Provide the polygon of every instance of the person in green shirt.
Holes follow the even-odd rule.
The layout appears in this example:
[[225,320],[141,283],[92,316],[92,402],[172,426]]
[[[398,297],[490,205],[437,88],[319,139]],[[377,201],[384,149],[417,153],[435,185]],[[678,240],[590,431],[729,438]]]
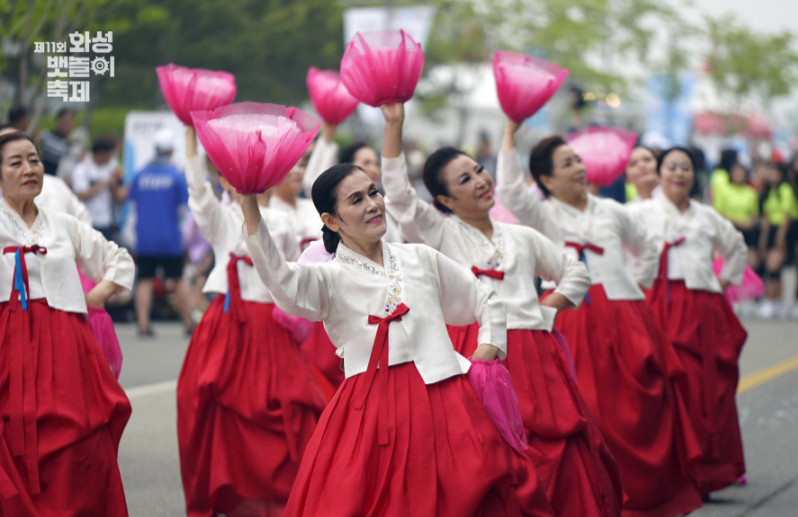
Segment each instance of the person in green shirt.
[[747,170],[740,163],[735,161],[729,168],[729,183],[719,189],[713,190],[713,206],[717,212],[730,221],[739,230],[743,233],[748,250],[748,258],[747,263],[750,268],[757,269],[761,263],[757,247],[760,239],[760,217],[759,198],[755,189],[748,183],[749,175]]
[[770,316],[779,309],[781,294],[781,271],[787,259],[793,259],[795,243],[789,241],[794,239],[795,231],[791,230],[798,219],[798,201],[795,190],[787,181],[786,166],[768,161],[764,170],[765,187],[760,197],[762,216],[762,230],[759,244],[760,256],[764,263],[768,279],[766,285],[766,298],[762,306],[762,316]]

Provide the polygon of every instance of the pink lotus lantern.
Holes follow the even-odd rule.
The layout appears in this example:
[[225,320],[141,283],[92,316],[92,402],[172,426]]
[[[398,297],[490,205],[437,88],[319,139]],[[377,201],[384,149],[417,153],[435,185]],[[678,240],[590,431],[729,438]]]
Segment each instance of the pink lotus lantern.
[[185,125],[192,125],[190,111],[211,110],[232,103],[237,93],[237,89],[234,76],[226,72],[200,69],[191,69],[171,64],[164,66],[157,67],[156,71],[164,98],[170,108]]
[[323,120],[329,124],[336,125],[341,123],[352,114],[358,105],[359,101],[351,95],[342,82],[339,73],[333,70],[319,70],[312,66],[308,72],[306,79],[309,95],[314,107]]
[[590,127],[585,129],[565,136],[565,140],[581,159],[585,165],[588,182],[602,187],[609,186],[623,174],[628,163],[637,138],[634,132],[608,127]]
[[[762,279],[750,267],[746,266],[744,270],[743,280],[740,285],[730,285],[725,292],[725,297],[730,304],[741,301],[748,301],[753,300],[765,294],[765,288]],[[716,257],[713,261],[713,268],[715,275],[719,277],[724,265],[724,260]]]
[[341,80],[350,93],[361,102],[374,107],[389,103],[404,102],[412,98],[424,65],[424,55],[419,44],[414,41],[412,37],[402,30],[358,32],[346,47],[341,63],[340,72]]
[[195,111],[191,113],[198,137],[211,160],[220,172],[239,193],[246,194],[262,193],[282,180],[303,155],[316,135],[321,124],[318,119],[294,107],[251,102],[244,102],[229,105],[210,111]]
[[514,121],[518,123],[533,115],[550,99],[563,83],[569,74],[568,70],[563,69],[552,63],[522,54],[508,51],[497,51],[494,56],[493,67],[500,105],[507,116]]

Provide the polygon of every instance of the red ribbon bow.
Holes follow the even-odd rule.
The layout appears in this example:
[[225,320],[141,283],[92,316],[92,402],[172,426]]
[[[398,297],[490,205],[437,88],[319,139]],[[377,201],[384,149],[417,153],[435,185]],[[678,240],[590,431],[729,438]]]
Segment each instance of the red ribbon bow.
[[666,303],[670,305],[670,285],[668,279],[668,262],[669,252],[671,248],[681,245],[685,241],[685,237],[682,236],[672,242],[665,242],[660,260],[658,276],[666,285]]
[[232,309],[234,315],[239,321],[243,321],[243,313],[241,309],[242,297],[241,299],[240,283],[237,266],[238,261],[242,261],[248,265],[253,267],[253,262],[251,258],[246,256],[237,255],[231,252],[229,261],[227,267],[228,293],[227,294],[228,298],[227,302]]
[[[403,303],[396,308],[392,314],[382,318],[377,316],[369,315],[368,320],[369,324],[378,324],[378,327],[368,365],[362,381],[359,385],[352,401],[355,409],[361,410],[364,404],[378,370],[379,370],[379,385],[381,405],[379,416],[379,445],[385,445],[389,444],[388,421],[388,370],[389,366],[388,329],[391,322],[402,320],[401,316],[409,312],[409,308]],[[377,367],[379,361],[380,369]]]
[[475,267],[477,266],[472,266],[471,270],[474,275],[477,276],[483,275],[497,280],[503,280],[505,274],[503,271],[499,271],[494,269],[482,269]]
[[[35,375],[35,360],[31,343],[33,332],[33,323],[28,274],[25,253],[47,255],[47,248],[38,245],[5,247],[2,254],[15,253],[19,250],[20,258],[19,264],[21,269],[26,297],[30,310],[22,312],[22,318],[28,318],[28,333],[24,332],[26,325],[16,327],[17,331],[9,340],[9,354],[11,369],[9,373],[9,415],[8,440],[13,457],[24,457],[32,496],[41,492],[38,464],[37,413]],[[21,304],[16,282],[12,282],[12,290],[9,302],[9,313],[17,311]],[[4,320],[0,326],[2,330],[1,336],[5,335],[8,321]],[[18,275],[15,265],[14,278]],[[0,477],[0,487],[3,481]]]
[[575,248],[578,253],[582,256],[585,250],[588,250],[595,253],[599,255],[603,255],[604,249],[598,246],[591,243],[587,243],[581,244],[569,241],[565,241],[565,246]]

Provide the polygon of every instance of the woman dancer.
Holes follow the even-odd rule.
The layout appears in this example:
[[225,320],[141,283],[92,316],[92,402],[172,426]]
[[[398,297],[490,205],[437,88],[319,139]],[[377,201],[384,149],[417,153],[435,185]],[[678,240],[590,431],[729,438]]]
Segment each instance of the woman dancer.
[[310,154],[306,154],[290,171],[283,180],[269,191],[268,202],[268,208],[284,212],[290,215],[295,231],[300,243],[300,250],[304,250],[311,242],[321,239],[322,235],[321,228],[321,222],[311,200],[299,197],[303,187],[303,179]]
[[[336,164],[336,157],[340,163],[351,163],[363,169],[375,185],[380,186],[381,172],[377,152],[365,142],[359,141],[344,148],[338,157],[338,146],[333,139],[338,127],[324,122],[322,128],[321,135],[316,141],[315,146],[306,167],[303,179],[303,189],[310,199],[312,186],[321,173]],[[302,348],[309,359],[320,369],[335,388],[344,380],[339,358],[335,355],[335,348],[327,335],[322,322],[315,322],[312,335],[302,343]],[[418,243],[422,242],[420,237],[409,227],[404,237],[395,218],[386,210],[385,216],[387,228],[384,240],[390,243],[414,242]]]
[[[606,449],[600,433],[571,376],[568,361],[552,332],[555,317],[560,310],[578,306],[589,286],[589,278],[583,265],[565,254],[549,240],[531,228],[501,223],[490,218],[489,211],[494,205],[492,181],[488,172],[462,151],[452,148],[439,149],[428,158],[424,168],[423,179],[439,210],[418,199],[408,177],[401,145],[404,108],[402,104],[388,104],[381,107],[385,117],[385,141],[382,160],[388,208],[424,239],[426,243],[459,263],[496,291],[506,308],[508,320],[508,367],[520,401],[525,431],[530,445],[526,452],[535,465],[556,515],[569,516],[619,516],[622,497],[617,468]],[[450,336],[458,352],[470,357],[477,347],[478,327],[450,327]],[[558,282],[559,286],[545,302],[539,303],[534,282],[535,275]]]
[[[216,295],[193,334],[178,381],[178,433],[182,476],[188,516],[209,517],[216,514],[239,515],[279,515],[286,502],[298,470],[300,460],[324,406],[325,400],[292,335],[274,319],[272,297],[253,269],[241,231],[243,219],[238,196],[225,180],[221,180],[234,202],[225,206],[215,197],[210,184],[205,181],[197,151],[196,134],[193,127],[186,127],[187,180],[189,191],[189,205],[203,234],[213,247],[216,263],[203,290]],[[299,254],[289,219],[281,212],[264,210],[271,234],[283,256],[293,259]]]
[[[659,159],[658,168],[663,194],[630,208],[641,223],[657,241],[661,254],[659,275],[648,295],[648,300],[659,322],[673,344],[687,374],[690,416],[702,448],[703,458],[696,468],[704,491],[717,490],[735,482],[746,471],[735,399],[739,375],[738,359],[747,334],[722,294],[727,285],[741,283],[746,262],[747,251],[742,234],[712,208],[690,199],[695,170],[692,154],[684,148],[673,148],[664,152]],[[713,251],[724,257],[724,266],[719,279],[712,272]]]
[[[701,495],[693,465],[701,454],[682,399],[684,373],[670,343],[653,318],[639,285],[650,286],[656,273],[657,253],[656,243],[622,206],[616,202],[587,195],[585,167],[573,150],[558,135],[544,139],[531,151],[530,164],[533,176],[548,199],[542,201],[523,187],[522,172],[514,145],[514,135],[519,126],[508,120],[498,164],[498,193],[506,207],[523,223],[537,229],[585,263],[593,283],[578,310],[562,312],[555,325],[565,336],[572,350],[580,388],[619,467],[624,491],[628,498],[623,507],[625,516],[661,517],[689,512],[701,506]],[[637,255],[639,266],[633,279],[624,264],[624,248]]]
[[327,263],[297,264],[285,262],[260,216],[254,196],[244,196],[242,204],[246,221],[247,245],[258,273],[279,306],[287,312],[315,321],[322,320],[342,356],[347,376],[324,412],[306,452],[285,515],[330,517],[360,515],[441,517],[520,515],[519,502],[526,515],[553,515],[530,462],[504,444],[464,375],[471,363],[453,350],[444,323],[464,325],[480,321],[480,344],[473,358],[487,361],[505,355],[506,315],[497,295],[454,262],[426,246],[385,243],[384,202],[375,185],[360,167],[343,163],[326,171],[316,180],[311,195],[323,222],[325,248],[336,257]]
[[[86,321],[87,306],[101,307],[114,292],[131,290],[135,268],[129,254],[74,217],[36,206],[34,199],[42,190],[44,170],[32,139],[20,132],[0,137],[0,187],[4,192],[0,204],[0,294],[0,338],[3,344],[0,356],[0,427],[4,427],[0,451],[0,515],[33,517],[99,515],[127,516],[127,509],[116,457],[121,436],[131,412],[129,401],[114,377]],[[77,267],[98,284],[84,298]]]
[[636,145],[632,151],[629,162],[626,168],[626,172],[627,190],[633,189],[634,196],[627,196],[627,202],[638,202],[646,199],[650,199],[657,188],[659,183],[659,179],[657,173],[657,158],[652,150],[642,145]]

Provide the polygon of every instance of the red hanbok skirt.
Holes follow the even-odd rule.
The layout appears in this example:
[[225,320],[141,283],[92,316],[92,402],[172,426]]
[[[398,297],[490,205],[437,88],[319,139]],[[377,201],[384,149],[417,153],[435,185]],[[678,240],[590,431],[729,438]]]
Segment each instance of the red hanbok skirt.
[[28,301],[28,310],[24,312],[19,304],[14,310],[8,302],[0,303],[0,336],[2,343],[0,358],[0,411],[3,436],[0,442],[0,516],[17,517],[85,516],[89,515],[128,516],[127,507],[117,461],[117,452],[122,433],[131,413],[130,403],[110,369],[84,315],[53,309],[43,300]]
[[239,307],[243,313],[239,319],[232,308],[228,313],[223,312],[224,294],[213,300],[192,336],[177,385],[178,419],[178,437],[182,477],[188,516],[195,517],[229,513],[247,499],[281,506],[287,501],[299,467],[299,462],[326,403],[315,378],[290,332],[275,322],[271,315],[274,306],[270,304],[241,301]]
[[[372,387],[361,410],[355,409],[352,400],[365,375],[356,375],[344,380],[324,412],[307,449],[284,515],[288,517],[300,516],[337,517],[451,517],[554,516],[531,462],[504,443],[465,376],[459,375],[427,386],[412,362],[389,367],[388,376],[388,400],[380,400],[380,390]],[[388,411],[389,444],[379,446],[378,423],[380,411]]]
[[330,340],[324,328],[323,323],[319,321],[313,323],[313,331],[310,336],[301,343],[301,348],[308,360],[316,367],[332,386],[334,390],[342,383],[345,377],[344,371],[341,368],[341,359],[336,354],[336,347]]
[[[623,497],[618,469],[605,445],[600,432],[571,375],[567,357],[553,335],[549,331],[512,329],[508,331],[507,360],[503,362],[509,371],[519,400],[523,422],[529,445],[525,452],[535,465],[555,514],[559,516],[619,516]],[[471,357],[478,345],[478,323],[463,327],[449,327],[449,334],[456,351],[467,357]]]
[[622,485],[627,499],[623,506],[623,516],[628,517],[666,517],[690,512],[703,505],[695,468],[701,451],[686,408],[686,377],[675,351],[644,301],[608,300],[602,285],[593,285],[589,290],[590,304],[586,299],[577,310],[561,311],[555,325],[566,337],[573,355],[580,389],[620,470]]
[[648,295],[649,304],[673,344],[687,374],[690,397],[687,403],[691,419],[702,447],[703,457],[697,467],[700,481],[706,491],[718,490],[735,482],[746,471],[735,397],[739,378],[738,361],[747,333],[722,294],[688,289],[683,281],[670,281],[670,303],[667,302],[667,288],[664,282],[657,280]]

